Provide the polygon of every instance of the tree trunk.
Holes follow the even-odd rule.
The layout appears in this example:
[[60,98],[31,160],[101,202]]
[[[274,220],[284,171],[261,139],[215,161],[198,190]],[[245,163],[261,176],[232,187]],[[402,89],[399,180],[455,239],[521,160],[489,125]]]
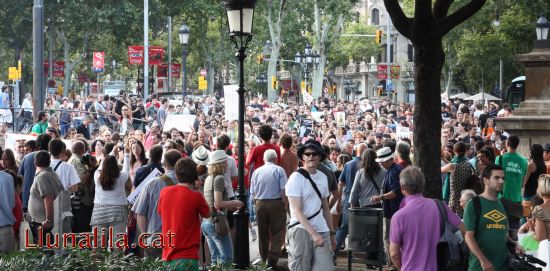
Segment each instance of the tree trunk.
[[[71,75],[72,73],[73,63],[71,62],[70,55],[70,45],[66,36],[62,35],[63,42],[64,46],[64,59],[65,65],[63,87],[63,93],[64,97],[67,97],[69,92]],[[99,91],[99,87],[98,85],[98,89]]]
[[277,76],[277,71],[276,71],[280,50],[280,43],[277,41],[273,42],[272,43],[272,48],[267,71],[267,82],[268,80],[267,89],[267,97],[269,101],[269,102],[273,102],[279,95],[279,93],[278,89],[274,89],[272,85],[272,78],[273,76]]
[[440,164],[435,161],[440,161],[441,141],[440,142],[441,124],[441,99],[440,95],[441,89],[441,73],[444,61],[444,53],[440,39],[425,39],[428,41],[424,44],[419,44],[415,46],[415,68],[416,72],[415,77],[416,93],[414,117],[414,153],[415,165],[422,168],[426,181],[424,193],[427,197],[436,198],[441,198],[441,177]]

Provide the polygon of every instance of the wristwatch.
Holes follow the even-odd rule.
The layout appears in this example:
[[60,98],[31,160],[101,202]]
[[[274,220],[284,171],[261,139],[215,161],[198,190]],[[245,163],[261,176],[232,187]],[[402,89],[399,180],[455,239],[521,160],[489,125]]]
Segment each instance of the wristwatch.
[[381,200],[384,200],[384,195],[381,195]]

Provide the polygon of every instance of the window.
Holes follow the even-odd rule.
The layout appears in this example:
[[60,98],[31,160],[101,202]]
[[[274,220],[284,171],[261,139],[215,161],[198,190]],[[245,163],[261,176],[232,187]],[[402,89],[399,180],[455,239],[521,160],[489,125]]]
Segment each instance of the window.
[[371,11],[371,24],[374,25],[379,25],[379,10],[375,8]]
[[409,44],[408,45],[407,51],[408,57],[408,62],[413,62],[414,60],[414,49],[413,45]]

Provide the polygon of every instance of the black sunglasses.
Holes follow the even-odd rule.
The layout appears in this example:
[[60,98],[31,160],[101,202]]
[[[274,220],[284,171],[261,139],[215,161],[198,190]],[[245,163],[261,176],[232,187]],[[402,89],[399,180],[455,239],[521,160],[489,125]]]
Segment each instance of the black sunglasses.
[[308,157],[312,156],[314,157],[319,155],[319,153],[315,152],[305,152],[302,154]]

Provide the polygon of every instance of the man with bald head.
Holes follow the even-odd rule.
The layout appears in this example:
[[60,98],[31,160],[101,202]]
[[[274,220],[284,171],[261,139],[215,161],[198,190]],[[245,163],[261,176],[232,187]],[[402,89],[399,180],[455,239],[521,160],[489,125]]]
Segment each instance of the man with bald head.
[[[348,234],[348,222],[349,216],[348,212],[350,195],[354,180],[355,180],[355,176],[361,165],[361,157],[363,153],[367,148],[367,145],[363,143],[357,145],[355,156],[353,159],[345,164],[342,172],[339,178],[338,189],[340,195],[344,192],[344,202],[340,205],[340,202],[336,202],[337,206],[343,206],[342,207],[342,223],[336,234],[336,248],[334,252],[335,258],[342,247]],[[341,196],[337,198],[341,201]]]
[[[75,219],[73,221],[73,232],[77,233],[82,232],[87,232],[91,231],[90,222],[93,206],[93,199],[94,201],[93,193],[94,189],[91,171],[90,170],[96,166],[95,158],[89,155],[85,158],[83,158],[86,152],[85,145],[81,140],[73,140],[71,149],[72,153],[68,163],[75,167],[77,173],[80,178],[80,183],[78,183],[78,188],[73,198],[73,214]],[[74,200],[80,198],[80,202]]]

